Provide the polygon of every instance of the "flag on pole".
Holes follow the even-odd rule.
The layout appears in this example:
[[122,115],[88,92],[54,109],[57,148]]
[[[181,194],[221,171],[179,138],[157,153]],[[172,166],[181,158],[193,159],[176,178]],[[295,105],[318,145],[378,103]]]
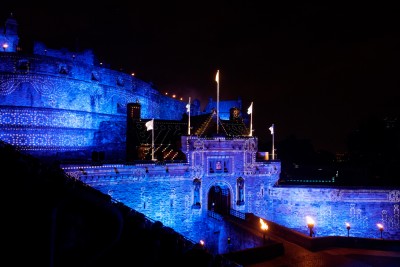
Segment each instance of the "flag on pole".
[[188,115],[188,135],[190,135],[190,127],[191,129],[190,122],[190,113],[191,101],[191,97],[189,97],[189,100],[187,105],[186,106],[187,111]]
[[217,125],[216,123],[217,129],[217,135],[219,132],[219,70],[217,70],[217,72],[215,80],[217,83]]
[[253,102],[252,102],[247,111],[247,114],[252,114],[253,104]]
[[269,129],[271,133],[272,136],[274,133],[274,125],[273,123],[271,127],[269,127]]
[[252,114],[253,106],[253,102],[251,102],[251,104],[248,109],[247,111],[248,115],[249,113],[251,117],[250,118],[250,131],[249,136],[252,136],[252,131],[253,133],[252,126]]
[[147,122],[146,123],[145,125],[147,129],[147,131],[152,130],[154,125],[154,119],[151,120]]

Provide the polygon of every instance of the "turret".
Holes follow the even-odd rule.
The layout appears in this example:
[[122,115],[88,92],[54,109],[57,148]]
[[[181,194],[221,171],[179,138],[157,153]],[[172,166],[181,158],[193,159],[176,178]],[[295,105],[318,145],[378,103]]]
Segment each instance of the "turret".
[[0,44],[1,48],[3,51],[1,52],[16,52],[18,47],[19,40],[18,33],[18,24],[12,14],[11,14],[9,18],[6,20],[4,28],[0,28]]

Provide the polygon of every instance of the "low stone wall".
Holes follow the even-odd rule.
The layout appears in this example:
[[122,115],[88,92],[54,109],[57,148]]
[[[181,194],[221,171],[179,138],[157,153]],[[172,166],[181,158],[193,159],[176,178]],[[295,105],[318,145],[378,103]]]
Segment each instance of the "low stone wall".
[[347,237],[348,233],[346,227],[346,223],[351,224],[350,237],[369,238],[380,238],[380,232],[377,226],[377,222],[384,225],[383,239],[400,240],[400,222],[399,218],[400,210],[400,193],[399,188],[393,187],[384,188],[378,187],[374,188],[370,187],[333,187],[301,186],[272,187],[266,198],[260,200],[259,205],[246,211],[279,224],[307,235],[308,231],[305,217],[310,216],[315,220],[315,228],[314,226],[315,237],[330,236],[338,236]]
[[[400,240],[375,239],[371,238],[363,238],[349,237],[337,236],[315,237],[311,237],[270,221],[263,219],[268,225],[268,232],[308,249],[314,251],[323,250],[332,247],[338,247],[357,248],[390,251],[400,251]],[[248,227],[253,229],[256,231],[260,231],[260,218],[250,213],[246,213],[246,223]]]

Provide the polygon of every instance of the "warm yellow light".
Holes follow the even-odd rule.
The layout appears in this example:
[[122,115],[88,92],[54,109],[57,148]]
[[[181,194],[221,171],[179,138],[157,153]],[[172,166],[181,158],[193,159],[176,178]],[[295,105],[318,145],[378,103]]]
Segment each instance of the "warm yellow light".
[[3,49],[6,50],[8,48],[8,44],[6,43],[3,44]]
[[350,229],[350,224],[346,222],[346,228],[349,229]]
[[135,73],[131,73],[131,76],[135,76]]
[[200,240],[199,242],[201,246],[204,246],[205,244],[204,240]]
[[176,95],[174,94],[171,96],[174,98],[176,98]]
[[259,220],[261,225],[261,229],[264,231],[268,230],[268,225],[264,220],[260,218],[260,220]]
[[165,95],[168,95],[168,92],[165,92]]
[[377,225],[380,230],[384,230],[382,229],[384,228],[382,224],[378,223]]
[[306,216],[307,224],[310,228],[311,227],[314,226],[315,222],[314,221],[310,216]]

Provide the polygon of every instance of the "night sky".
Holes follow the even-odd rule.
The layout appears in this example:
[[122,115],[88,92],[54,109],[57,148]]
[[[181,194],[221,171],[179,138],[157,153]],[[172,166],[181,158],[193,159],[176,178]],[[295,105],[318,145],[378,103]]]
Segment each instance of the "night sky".
[[91,48],[99,60],[114,69],[135,73],[137,78],[150,82],[161,92],[173,93],[187,101],[189,97],[199,99],[204,107],[209,99],[217,97],[216,71],[220,69],[220,100],[243,99],[243,113],[253,100],[253,129],[260,142],[271,141],[270,126],[275,123],[275,142],[279,141],[292,135],[299,139],[310,140],[316,150],[327,150],[333,152],[344,152],[346,148],[346,136],[357,128],[362,121],[372,116],[384,117],[399,114],[400,34],[398,9],[385,3],[363,2],[343,5],[326,3],[313,4],[278,1],[159,1],[131,1],[125,4],[112,0],[109,5],[95,4],[80,8],[75,2],[56,2],[52,5],[35,7],[10,1],[1,7],[0,18],[3,23],[11,12],[19,24],[20,44],[25,52],[31,49],[33,40],[42,42],[51,49],[67,48],[73,52]]

